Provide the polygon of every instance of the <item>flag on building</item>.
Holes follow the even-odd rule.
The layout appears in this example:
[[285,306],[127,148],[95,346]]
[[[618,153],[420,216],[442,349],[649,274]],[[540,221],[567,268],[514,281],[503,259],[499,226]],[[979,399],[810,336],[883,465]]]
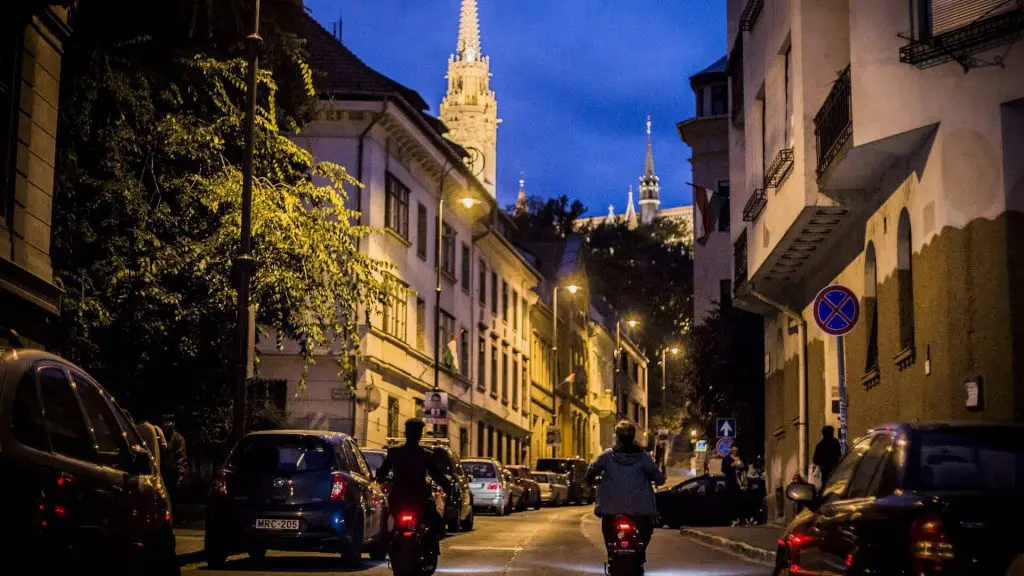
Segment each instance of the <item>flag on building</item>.
[[452,367],[453,371],[457,373],[461,372],[459,363],[457,342],[455,336],[453,335],[446,345],[444,363],[448,366]]
[[694,238],[698,240],[702,239],[712,232],[714,227],[713,216],[711,212],[710,201],[713,191],[704,187],[693,184],[694,191],[693,200],[696,213],[694,220]]

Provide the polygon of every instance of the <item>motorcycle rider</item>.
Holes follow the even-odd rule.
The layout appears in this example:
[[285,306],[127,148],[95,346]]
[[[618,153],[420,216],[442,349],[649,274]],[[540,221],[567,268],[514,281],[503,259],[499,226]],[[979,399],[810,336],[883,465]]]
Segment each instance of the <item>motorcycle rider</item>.
[[602,519],[602,530],[606,543],[614,542],[616,534],[614,518],[618,515],[630,516],[643,543],[641,562],[645,561],[647,547],[653,532],[655,517],[657,513],[655,495],[652,483],[659,486],[665,483],[665,475],[647,452],[635,444],[636,426],[632,423],[623,419],[615,427],[616,442],[614,446],[600,454],[588,468],[586,478],[591,485],[600,477],[601,481],[594,513]]
[[431,450],[420,445],[425,423],[422,419],[410,418],[405,423],[406,444],[388,449],[386,456],[377,473],[378,482],[384,482],[389,473],[393,475],[393,479],[388,497],[389,509],[392,515],[407,511],[414,511],[430,529],[432,543],[436,556],[439,557],[439,540],[445,529],[443,519],[436,509],[431,491],[427,481],[428,475],[448,493],[451,487]]

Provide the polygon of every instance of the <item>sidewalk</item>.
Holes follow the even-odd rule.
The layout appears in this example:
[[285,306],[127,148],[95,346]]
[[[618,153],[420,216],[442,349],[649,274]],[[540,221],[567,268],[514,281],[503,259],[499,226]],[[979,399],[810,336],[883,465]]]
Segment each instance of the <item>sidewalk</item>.
[[681,531],[682,535],[712,547],[736,553],[756,562],[771,566],[775,565],[775,552],[777,548],[777,542],[783,531],[781,527],[769,525],[760,525],[756,526],[718,527],[703,527],[697,528],[683,527]]
[[186,528],[175,528],[176,548],[176,553],[179,565],[185,565],[201,561],[203,556],[204,542],[204,530],[200,529]]

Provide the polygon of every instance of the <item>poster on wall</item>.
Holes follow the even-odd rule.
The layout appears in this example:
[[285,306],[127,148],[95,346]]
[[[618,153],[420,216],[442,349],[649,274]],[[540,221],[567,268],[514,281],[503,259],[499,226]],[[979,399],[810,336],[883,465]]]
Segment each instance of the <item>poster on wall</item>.
[[561,439],[560,429],[554,426],[549,426],[546,430],[546,445],[549,447],[555,447],[560,446],[560,437]]
[[426,392],[424,403],[424,419],[427,424],[436,425],[444,425],[448,423],[447,417],[448,413],[448,394],[445,392],[436,391]]

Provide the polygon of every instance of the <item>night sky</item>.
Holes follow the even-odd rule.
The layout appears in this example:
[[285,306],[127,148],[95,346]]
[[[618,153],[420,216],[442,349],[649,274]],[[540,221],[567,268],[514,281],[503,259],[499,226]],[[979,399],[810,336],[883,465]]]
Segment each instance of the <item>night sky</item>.
[[[651,113],[656,170],[661,182],[662,207],[691,203],[689,149],[681,142],[674,124],[694,115],[694,102],[687,78],[725,54],[725,0],[478,0],[483,52],[491,58],[492,88],[497,94],[500,124],[498,135],[498,196],[502,206],[514,202],[521,172],[529,195],[564,195],[584,201],[590,215],[606,214],[608,204],[613,203],[618,214],[624,211],[628,185],[636,186],[643,170],[646,114]],[[306,5],[328,30],[342,16],[344,43],[369,65],[420,93],[436,115],[445,90],[447,59],[456,46],[460,0],[306,0]]]

